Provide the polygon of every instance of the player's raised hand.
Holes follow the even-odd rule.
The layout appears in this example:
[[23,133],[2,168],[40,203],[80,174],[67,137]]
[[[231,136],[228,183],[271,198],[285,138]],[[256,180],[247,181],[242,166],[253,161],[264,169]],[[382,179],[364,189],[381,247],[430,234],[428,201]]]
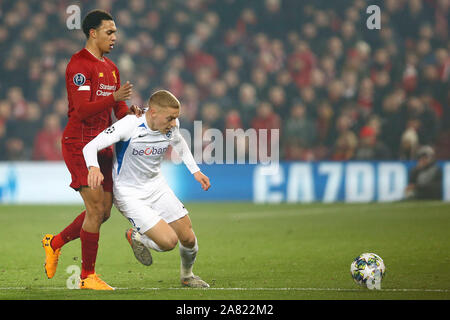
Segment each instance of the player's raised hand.
[[133,85],[128,81],[123,85],[118,89],[118,90],[113,93],[114,99],[116,102],[119,101],[124,101],[130,99],[132,92]]
[[133,114],[137,116],[139,118],[144,112],[143,108],[140,107],[135,105],[132,105],[129,109],[127,113],[128,114]]
[[210,183],[209,178],[200,171],[198,171],[193,174],[195,179],[200,183],[203,190],[206,191],[210,188],[211,184]]
[[100,170],[100,168],[92,166],[90,168],[89,166],[89,171],[87,181],[88,179],[88,186],[92,189],[94,189],[100,186],[104,179],[104,177]]

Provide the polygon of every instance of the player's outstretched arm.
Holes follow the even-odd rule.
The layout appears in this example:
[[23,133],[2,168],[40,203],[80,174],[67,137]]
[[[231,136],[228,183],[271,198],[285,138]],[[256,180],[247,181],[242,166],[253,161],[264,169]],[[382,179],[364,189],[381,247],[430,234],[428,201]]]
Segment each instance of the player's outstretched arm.
[[208,190],[211,185],[208,177],[201,172],[193,157],[191,152],[186,142],[180,133],[178,129],[179,127],[179,123],[177,119],[177,128],[174,132],[174,136],[171,144],[176,152],[180,157],[188,169],[194,176],[195,179],[200,183],[203,190]]
[[178,155],[191,173],[193,174],[198,171],[200,171],[200,169],[195,161],[189,148],[186,142],[179,132],[178,127],[174,132],[173,139],[170,143]]

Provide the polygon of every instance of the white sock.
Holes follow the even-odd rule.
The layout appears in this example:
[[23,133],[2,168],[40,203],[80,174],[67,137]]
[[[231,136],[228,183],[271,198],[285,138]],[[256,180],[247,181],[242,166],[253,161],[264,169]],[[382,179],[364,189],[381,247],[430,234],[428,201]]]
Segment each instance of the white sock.
[[144,234],[140,234],[140,238],[137,239],[144,244],[147,247],[154,250],[160,252],[162,252],[165,251],[161,249],[154,241]]
[[187,277],[193,276],[193,272],[192,271],[198,250],[198,243],[196,237],[195,239],[195,244],[193,248],[189,248],[185,247],[181,244],[181,241],[179,244],[179,248],[181,260],[181,267],[180,274],[182,278]]

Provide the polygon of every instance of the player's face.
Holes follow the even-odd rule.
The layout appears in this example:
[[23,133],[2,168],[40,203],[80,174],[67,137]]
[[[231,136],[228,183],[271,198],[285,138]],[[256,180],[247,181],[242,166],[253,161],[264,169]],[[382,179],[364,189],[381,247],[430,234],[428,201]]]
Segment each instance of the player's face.
[[113,48],[115,44],[116,38],[116,33],[117,29],[113,20],[102,20],[102,24],[95,30],[95,36],[96,44],[100,50],[104,53],[109,53]]
[[176,108],[162,108],[156,107],[150,114],[152,119],[153,125],[152,129],[157,130],[164,134],[169,133],[170,129],[176,126],[176,120],[179,116],[180,110]]

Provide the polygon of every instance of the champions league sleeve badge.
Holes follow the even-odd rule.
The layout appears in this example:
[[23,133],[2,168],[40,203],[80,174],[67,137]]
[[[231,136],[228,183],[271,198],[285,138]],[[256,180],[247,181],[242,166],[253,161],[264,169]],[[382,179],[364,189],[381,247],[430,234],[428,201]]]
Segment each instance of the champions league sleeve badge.
[[82,86],[85,82],[86,81],[86,77],[81,73],[78,73],[74,75],[73,79],[73,83],[78,86]]
[[103,131],[107,134],[110,134],[114,132],[115,130],[114,126],[111,126],[109,127]]

